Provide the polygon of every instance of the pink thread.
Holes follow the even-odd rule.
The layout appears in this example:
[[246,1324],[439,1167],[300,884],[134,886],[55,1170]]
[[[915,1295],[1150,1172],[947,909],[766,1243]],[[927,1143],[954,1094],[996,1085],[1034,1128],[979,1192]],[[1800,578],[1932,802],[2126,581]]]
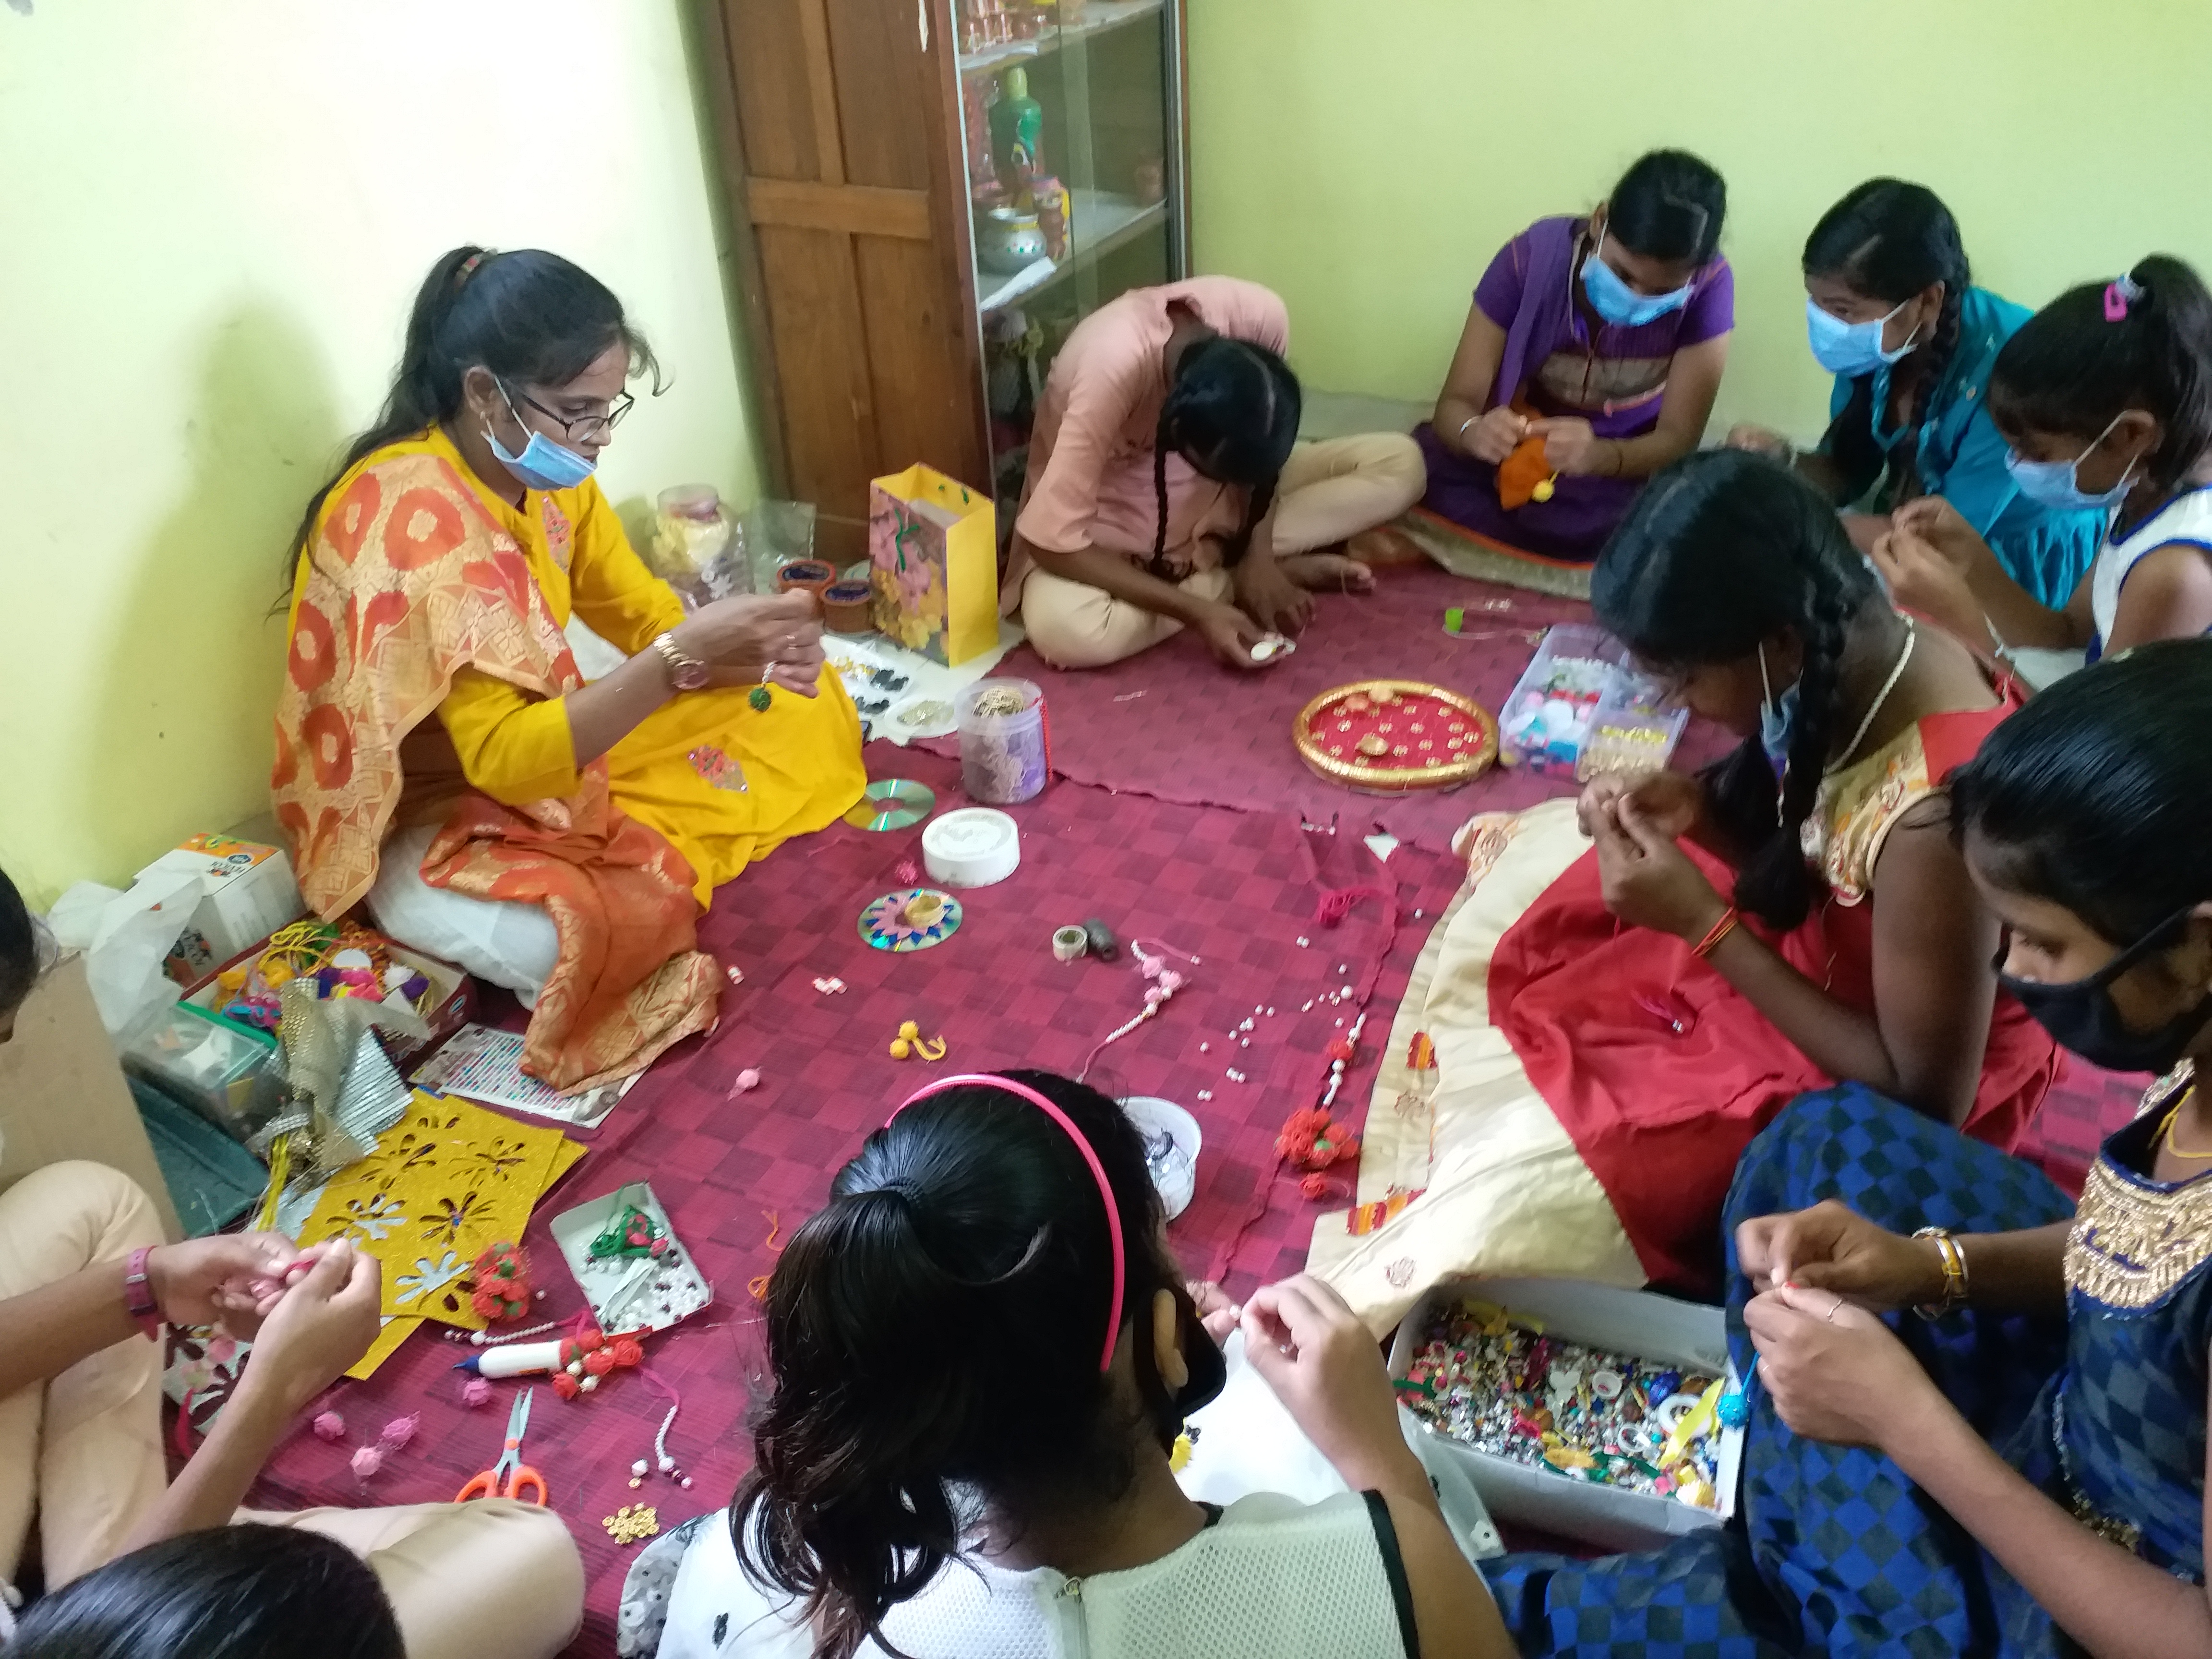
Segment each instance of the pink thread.
[[390,1450],[398,1450],[408,1445],[419,1428],[419,1413],[412,1413],[394,1419],[386,1424],[380,1437],[380,1443]]
[[328,1443],[336,1443],[343,1439],[346,1432],[346,1425],[342,1416],[335,1411],[327,1410],[315,1416],[311,1424],[313,1432],[319,1438]]
[[463,1386],[462,1399],[464,1405],[471,1408],[478,1408],[489,1404],[492,1398],[493,1391],[490,1383],[483,1377],[471,1377]]
[[384,1461],[384,1454],[378,1447],[364,1446],[355,1451],[350,1461],[351,1468],[357,1478],[365,1481],[380,1470]]

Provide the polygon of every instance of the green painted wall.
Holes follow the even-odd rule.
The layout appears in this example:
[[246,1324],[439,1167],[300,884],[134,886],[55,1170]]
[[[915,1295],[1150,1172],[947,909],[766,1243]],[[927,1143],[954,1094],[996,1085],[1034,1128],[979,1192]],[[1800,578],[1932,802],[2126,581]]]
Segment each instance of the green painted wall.
[[1838,8],[1775,0],[1189,0],[1194,200],[1198,267],[1267,282],[1289,301],[1296,367],[1316,387],[1428,401],[1437,392],[1479,275],[1500,243],[1538,216],[1588,210],[1636,155],[1660,144],[1691,148],[1723,171],[1731,191],[1724,248],[1738,271],[1738,327],[1716,421],[1754,418],[1811,437],[1822,424],[1826,382],[1805,349],[1797,254],[1818,213],[1861,178],[1890,173],[1930,185],[1958,214],[1980,280],[2025,304],[2039,305],[2071,282],[2108,276],[2145,252],[2177,252],[2212,272],[2212,7],[2197,0],[1871,0]]

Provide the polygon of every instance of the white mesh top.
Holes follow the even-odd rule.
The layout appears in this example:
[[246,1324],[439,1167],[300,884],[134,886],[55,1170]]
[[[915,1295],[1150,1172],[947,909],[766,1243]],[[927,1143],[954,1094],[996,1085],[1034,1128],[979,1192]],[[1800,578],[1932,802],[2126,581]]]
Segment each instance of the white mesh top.
[[[952,1565],[885,1620],[885,1635],[912,1659],[1419,1659],[1409,1596],[1388,1510],[1377,1495],[1348,1492],[1310,1506],[1273,1494],[1255,1494],[1220,1511],[1217,1521],[1182,1547],[1146,1566],[1074,1581],[1046,1569],[1012,1572],[984,1564]],[[659,1659],[808,1659],[811,1636],[744,1577],[723,1519],[717,1519],[692,1542],[671,1593]],[[884,1659],[872,1642],[859,1650],[868,1659]]]

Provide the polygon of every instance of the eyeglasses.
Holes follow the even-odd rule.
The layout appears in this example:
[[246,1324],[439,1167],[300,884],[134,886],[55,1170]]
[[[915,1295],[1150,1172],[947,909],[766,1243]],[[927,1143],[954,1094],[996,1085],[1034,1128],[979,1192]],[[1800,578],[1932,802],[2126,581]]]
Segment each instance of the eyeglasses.
[[604,441],[633,407],[635,400],[626,392],[621,392],[605,415],[590,415],[571,418],[560,415],[524,392],[512,392],[509,396],[525,404],[561,428],[571,442],[584,443]]

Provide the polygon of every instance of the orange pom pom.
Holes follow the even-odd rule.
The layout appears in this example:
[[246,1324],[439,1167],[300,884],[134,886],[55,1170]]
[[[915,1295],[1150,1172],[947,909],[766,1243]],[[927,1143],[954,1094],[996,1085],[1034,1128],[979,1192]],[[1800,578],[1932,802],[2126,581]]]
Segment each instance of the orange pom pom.
[[617,1365],[622,1367],[633,1367],[641,1364],[644,1355],[641,1345],[632,1338],[616,1338],[609,1349]]
[[588,1352],[583,1361],[586,1372],[592,1376],[603,1376],[617,1368],[617,1361],[613,1352],[604,1350]]
[[581,1334],[576,1340],[576,1345],[580,1351],[586,1354],[596,1352],[605,1344],[605,1337],[601,1331],[595,1329],[587,1329]]
[[580,1393],[580,1385],[578,1380],[563,1370],[554,1374],[552,1382],[556,1395],[563,1400],[574,1400]]

